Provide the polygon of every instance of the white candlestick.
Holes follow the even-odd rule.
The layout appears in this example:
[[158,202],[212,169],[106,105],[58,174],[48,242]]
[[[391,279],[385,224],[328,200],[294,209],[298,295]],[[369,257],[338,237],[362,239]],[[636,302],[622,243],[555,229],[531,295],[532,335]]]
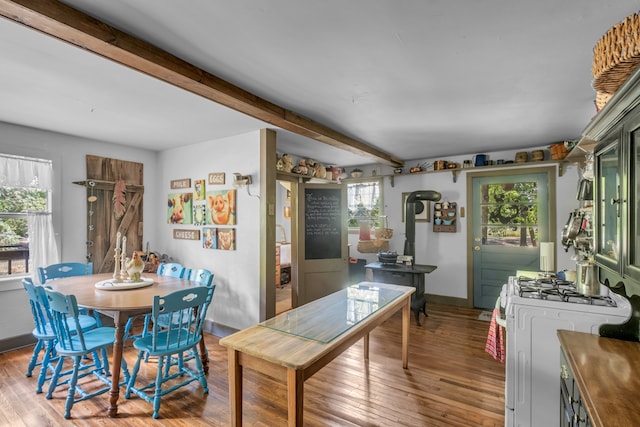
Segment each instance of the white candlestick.
[[117,239],[116,243],[115,248],[120,248],[120,244],[121,234],[118,230],[117,235]]
[[122,253],[125,254],[126,254],[126,245],[127,237],[125,236],[123,237],[122,248]]
[[540,242],[540,269],[544,272],[550,272],[554,270],[554,242]]

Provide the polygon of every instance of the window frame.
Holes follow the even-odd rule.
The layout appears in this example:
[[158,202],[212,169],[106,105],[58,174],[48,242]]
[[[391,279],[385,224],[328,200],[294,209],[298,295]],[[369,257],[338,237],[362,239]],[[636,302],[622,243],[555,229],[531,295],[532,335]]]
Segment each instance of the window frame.
[[[28,216],[31,212],[35,212],[39,214],[43,214],[52,215],[53,193],[52,188],[49,188],[51,183],[51,178],[44,180],[48,183],[44,185],[20,185],[13,182],[9,176],[9,182],[3,181],[6,176],[0,180],[0,186],[4,188],[20,190],[36,190],[40,192],[44,192],[45,204],[44,209],[33,210],[29,208],[20,212],[10,212],[0,211],[0,219],[19,219],[27,221]],[[7,153],[0,153],[0,156],[10,160],[34,162],[47,164],[51,175],[53,172],[53,160],[37,157],[15,155]],[[33,274],[33,272],[15,273],[14,275],[10,270],[5,274],[0,275],[0,280],[13,279],[19,279]],[[27,238],[26,245],[31,250],[30,236],[24,236]],[[23,242],[8,246],[24,246]],[[41,177],[37,172],[33,177]],[[30,264],[28,269],[31,270]],[[31,263],[31,259],[27,262]]]
[[[363,219],[369,218],[373,221],[372,228],[376,225],[375,221],[381,221],[384,214],[384,181],[382,176],[370,176],[372,177],[347,179],[342,181],[347,185],[347,209],[349,212],[350,190],[351,187],[359,184],[376,183],[378,188],[378,193],[379,193],[377,206],[380,214],[375,217],[368,216]],[[360,226],[350,226],[349,223],[356,217],[347,212],[347,226],[349,234],[358,233]]]

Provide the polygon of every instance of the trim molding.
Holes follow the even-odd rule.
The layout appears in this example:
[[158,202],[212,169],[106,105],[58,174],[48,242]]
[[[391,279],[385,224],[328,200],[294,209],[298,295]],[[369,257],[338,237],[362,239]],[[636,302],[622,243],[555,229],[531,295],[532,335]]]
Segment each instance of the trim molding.
[[459,307],[471,308],[473,307],[467,299],[447,296],[427,294],[427,301],[432,303],[437,304],[449,305]]
[[22,335],[16,336],[1,340],[0,341],[0,353],[4,353],[10,351],[29,346],[34,345],[37,341],[32,334],[24,334]]

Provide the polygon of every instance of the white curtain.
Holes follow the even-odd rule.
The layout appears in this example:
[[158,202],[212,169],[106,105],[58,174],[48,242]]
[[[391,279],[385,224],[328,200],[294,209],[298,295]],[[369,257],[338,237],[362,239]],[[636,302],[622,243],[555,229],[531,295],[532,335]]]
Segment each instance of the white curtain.
[[39,267],[43,267],[61,262],[53,228],[52,216],[50,213],[28,212],[28,219],[29,241],[30,263],[33,272]]
[[[53,175],[52,163],[50,160],[30,158],[5,154],[0,154],[0,186],[20,188],[36,188],[48,191],[52,191]],[[60,262],[60,256],[55,237],[51,212],[27,212],[29,243],[30,263],[31,269],[35,272],[37,268]]]
[[35,159],[2,154],[0,156],[0,186],[23,188],[37,188],[50,191],[52,188],[52,162],[49,160]]

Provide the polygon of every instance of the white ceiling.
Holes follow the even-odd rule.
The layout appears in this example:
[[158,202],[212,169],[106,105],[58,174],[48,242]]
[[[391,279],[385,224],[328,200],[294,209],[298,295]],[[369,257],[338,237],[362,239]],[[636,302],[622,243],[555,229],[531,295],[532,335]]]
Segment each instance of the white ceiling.
[[[404,160],[539,146],[578,137],[595,112],[591,70],[593,46],[611,26],[637,11],[640,2],[612,0],[487,0],[483,1],[365,0],[193,0],[186,2],[175,0],[64,0],[66,4],[168,52],[262,98]],[[222,138],[272,126],[5,19],[0,19],[0,121],[149,149],[163,149]],[[372,160],[279,129],[277,150],[340,165],[367,164]]]

